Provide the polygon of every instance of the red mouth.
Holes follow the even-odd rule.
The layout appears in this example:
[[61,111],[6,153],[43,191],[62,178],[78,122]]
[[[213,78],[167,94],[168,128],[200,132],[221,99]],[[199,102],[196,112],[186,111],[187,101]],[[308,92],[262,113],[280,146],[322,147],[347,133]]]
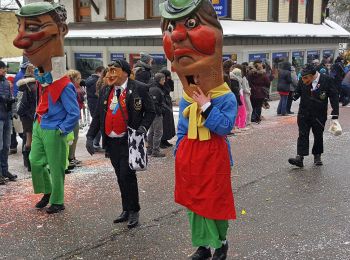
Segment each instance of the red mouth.
[[51,41],[52,38],[51,37],[49,38],[43,43],[38,47],[32,50],[27,50],[29,49],[24,50],[24,54],[25,56],[29,56],[33,55],[39,51],[44,47],[45,47],[48,42]]
[[201,54],[198,52],[192,49],[188,48],[178,48],[174,50],[174,56],[178,58],[179,58],[183,56],[194,55],[198,55],[203,56],[203,54]]

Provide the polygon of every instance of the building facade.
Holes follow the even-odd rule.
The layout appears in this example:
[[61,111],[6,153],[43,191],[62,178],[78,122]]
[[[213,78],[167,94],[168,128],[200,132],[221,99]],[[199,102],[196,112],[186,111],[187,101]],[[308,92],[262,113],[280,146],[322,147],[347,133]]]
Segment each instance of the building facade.
[[[350,33],[325,17],[325,12],[328,1],[320,0],[211,0],[220,18],[224,32],[224,59],[231,58],[239,63],[259,59],[268,61],[273,67],[277,68],[279,63],[287,60],[299,67],[308,62],[328,56],[332,59],[338,55],[339,43],[349,42]],[[138,60],[140,51],[149,52],[154,58],[155,71],[165,66],[171,67],[165,57],[162,46],[162,37],[160,28],[159,5],[163,0],[55,0],[66,6],[70,31],[66,38],[65,47],[67,58],[68,67],[80,70],[85,77],[91,73],[96,66],[109,64],[114,58],[124,58],[132,64]],[[181,86],[174,93],[175,98],[181,96]]]

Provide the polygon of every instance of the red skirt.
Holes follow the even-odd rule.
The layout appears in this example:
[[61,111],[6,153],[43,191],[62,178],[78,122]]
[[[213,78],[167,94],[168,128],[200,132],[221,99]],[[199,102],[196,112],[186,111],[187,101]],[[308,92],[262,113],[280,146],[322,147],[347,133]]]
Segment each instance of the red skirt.
[[189,140],[186,136],[180,143],[176,153],[175,166],[175,202],[180,204],[199,215],[209,219],[224,220],[235,219],[236,217],[233,194],[231,185],[230,168],[230,160],[228,146],[224,137],[211,133],[211,139],[207,141]]

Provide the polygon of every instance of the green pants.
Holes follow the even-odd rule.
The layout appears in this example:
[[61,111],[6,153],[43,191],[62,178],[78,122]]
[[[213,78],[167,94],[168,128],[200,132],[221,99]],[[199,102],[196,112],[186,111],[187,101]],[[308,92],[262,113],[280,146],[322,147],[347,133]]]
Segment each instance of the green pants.
[[66,136],[62,136],[58,130],[50,130],[42,129],[36,121],[33,127],[32,147],[29,158],[31,163],[32,173],[32,180],[35,194],[42,193],[47,194],[51,193],[50,204],[64,204],[64,181],[66,164],[67,154],[67,143]]
[[205,246],[209,246],[216,249],[222,247],[222,241],[226,240],[226,238],[228,227],[228,220],[215,220],[206,218],[195,213],[191,211],[188,211],[190,226],[192,234],[192,243],[194,247]]

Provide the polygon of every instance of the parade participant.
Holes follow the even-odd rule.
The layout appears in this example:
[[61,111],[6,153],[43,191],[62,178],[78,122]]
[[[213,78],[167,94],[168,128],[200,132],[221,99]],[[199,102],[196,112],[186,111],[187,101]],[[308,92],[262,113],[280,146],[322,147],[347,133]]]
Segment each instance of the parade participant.
[[24,54],[34,66],[38,68],[35,73],[35,77],[40,83],[38,86],[38,104],[36,109],[35,122],[33,126],[33,132],[30,156],[29,155],[32,171],[32,180],[34,189],[34,193],[44,193],[42,199],[36,204],[36,208],[44,208],[49,202],[51,205],[46,211],[50,214],[59,212],[65,209],[64,202],[64,183],[65,169],[67,154],[67,144],[66,135],[71,132],[79,119],[80,114],[76,96],[75,88],[66,75],[66,59],[64,55],[64,38],[68,31],[66,20],[66,11],[63,5],[46,2],[38,2],[23,6],[16,13],[18,20],[18,34],[13,43],[17,47],[24,50]]
[[153,103],[148,93],[148,89],[145,84],[129,78],[131,73],[130,65],[124,60],[119,60],[113,61],[108,67],[105,79],[106,86],[101,89],[97,105],[94,116],[87,134],[86,149],[92,156],[95,152],[93,144],[93,141],[99,131],[101,131],[103,142],[109,155],[116,174],[121,194],[122,206],[122,213],[114,220],[114,224],[128,221],[127,228],[132,228],[138,225],[140,208],[138,186],[136,172],[130,168],[128,163],[129,155],[127,126],[137,130],[137,134],[146,134],[155,116],[155,112]]
[[175,201],[187,208],[192,235],[192,245],[198,248],[191,258],[196,259],[206,259],[212,256],[210,247],[216,248],[212,259],[226,259],[228,248],[227,238],[228,220],[236,218],[230,175],[230,147],[226,136],[232,130],[237,112],[237,100],[223,79],[222,58],[223,32],[212,4],[209,0],[182,0],[168,0],[160,5],[160,11],[162,16],[161,27],[163,34],[163,46],[166,56],[172,62],[172,67],[179,77],[184,89],[183,96],[179,105],[179,121],[177,134],[178,138],[175,153]]
[[14,104],[16,101],[11,92],[10,85],[9,81],[5,77],[7,70],[6,64],[2,61],[0,61],[0,185],[6,185],[5,178],[7,178],[11,181],[15,181],[18,175],[12,175],[8,170],[8,155],[10,144],[11,137],[12,119],[13,114],[15,110],[14,108]]
[[327,118],[328,100],[329,99],[333,110],[331,113],[333,120],[338,119],[339,111],[339,107],[338,92],[333,80],[326,75],[320,74],[312,64],[306,64],[302,70],[302,80],[300,80],[294,94],[294,101],[301,97],[298,114],[298,122],[299,136],[297,142],[297,157],[288,159],[290,164],[300,167],[304,166],[303,162],[304,156],[309,155],[309,137],[310,129],[312,130],[314,137],[314,144],[312,149],[312,153],[314,156],[314,164],[319,166],[323,164],[321,159],[321,155],[324,151],[323,144],[323,134]]

